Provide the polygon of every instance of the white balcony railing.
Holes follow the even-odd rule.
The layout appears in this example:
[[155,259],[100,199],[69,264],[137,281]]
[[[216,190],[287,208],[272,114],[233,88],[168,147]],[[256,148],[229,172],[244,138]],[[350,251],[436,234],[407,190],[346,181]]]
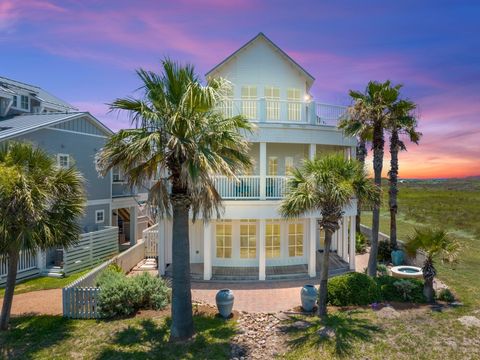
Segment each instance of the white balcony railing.
[[223,101],[219,107],[226,117],[241,115],[252,121],[267,122],[278,122],[305,123],[317,125],[323,125],[336,126],[338,121],[345,113],[346,107],[337,105],[333,105],[320,103],[299,101],[291,101],[272,99],[265,99],[264,98],[255,100],[249,99],[233,99]]
[[[265,176],[265,182],[262,182],[260,176],[238,176],[237,179],[225,177],[226,176],[219,176],[215,178],[215,187],[223,199],[246,199],[281,199],[285,194],[288,177],[284,176]],[[264,185],[264,189],[260,188]]]
[[237,179],[225,177],[226,176],[219,176],[215,178],[215,187],[223,199],[260,199],[260,176],[238,176]]

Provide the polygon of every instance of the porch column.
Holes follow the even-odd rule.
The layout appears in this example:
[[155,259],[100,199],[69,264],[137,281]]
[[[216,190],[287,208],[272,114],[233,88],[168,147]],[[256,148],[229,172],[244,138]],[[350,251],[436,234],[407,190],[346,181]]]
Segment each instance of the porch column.
[[267,145],[264,141],[260,143],[259,152],[259,164],[260,186],[260,199],[263,200],[266,198],[266,186],[267,164]]
[[158,225],[158,268],[159,276],[161,276],[165,275],[165,259],[166,255],[165,250],[165,220],[159,218]]
[[204,272],[203,276],[204,280],[211,280],[212,276],[212,227],[211,222],[204,222],[204,239],[203,237],[204,245],[204,260],[203,258],[204,264]]
[[355,262],[356,246],[356,232],[355,234],[356,228],[356,217],[351,215],[350,220],[350,243],[349,260],[349,264],[350,270],[355,271],[356,266]]
[[342,258],[343,258],[343,223],[339,223],[340,227],[337,232],[337,255]]
[[331,251],[333,251],[337,250],[337,245],[338,231],[335,231],[332,235]]
[[316,154],[316,144],[309,144],[309,160],[313,160],[315,158]]
[[342,256],[343,260],[348,261],[348,252],[349,236],[348,232],[349,222],[349,217],[343,217],[343,231],[342,233],[343,237],[342,242],[343,240],[343,247]]
[[316,277],[316,228],[317,222],[315,218],[310,218],[309,221],[309,238],[308,261],[308,272],[310,277]]
[[137,210],[137,206],[132,206],[134,207],[130,207],[129,211],[130,217],[130,246],[132,246],[136,244],[137,240],[137,215],[138,217]]
[[265,240],[266,224],[265,219],[260,219],[259,222],[259,239],[258,243],[259,265],[259,280],[265,280],[266,278],[266,259],[265,244]]

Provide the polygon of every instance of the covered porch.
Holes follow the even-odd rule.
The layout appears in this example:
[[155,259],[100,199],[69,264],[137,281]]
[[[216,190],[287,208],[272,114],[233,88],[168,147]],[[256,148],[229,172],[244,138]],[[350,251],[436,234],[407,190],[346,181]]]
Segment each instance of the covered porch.
[[[259,266],[242,267],[212,266],[212,272],[211,281],[222,281],[226,282],[235,281],[259,281]],[[266,274],[266,280],[300,280],[313,279],[309,276],[308,269],[308,265],[303,264],[297,265],[275,266],[267,266],[265,270]],[[344,260],[335,252],[331,252],[329,260],[329,276],[333,276],[351,271],[348,263]],[[204,263],[191,263],[190,268],[191,280],[198,281],[204,280]],[[321,265],[323,261],[323,252],[318,251],[316,255],[316,276],[313,278],[319,278]],[[172,273],[172,268],[170,264],[166,266],[165,276],[171,277]]]

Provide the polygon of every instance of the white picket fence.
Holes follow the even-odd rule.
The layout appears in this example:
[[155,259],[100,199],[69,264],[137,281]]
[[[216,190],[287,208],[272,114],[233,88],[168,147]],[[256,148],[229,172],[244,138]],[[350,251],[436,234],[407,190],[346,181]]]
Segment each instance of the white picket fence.
[[63,268],[64,273],[68,274],[85,269],[108,259],[119,252],[118,239],[118,228],[109,226],[101,230],[87,233],[81,234],[79,238],[79,242],[74,246],[64,250],[63,261],[64,261]]
[[[38,273],[37,259],[36,255],[26,251],[21,251],[20,254],[17,267],[18,271],[17,276],[17,280],[30,276],[32,272]],[[0,285],[5,284],[7,276],[8,270],[8,261],[6,257],[0,257]]]
[[154,258],[158,257],[158,223],[144,230],[142,235],[145,246],[145,258]]
[[111,264],[114,263],[121,267],[126,274],[143,259],[145,258],[145,244],[141,241],[124,252],[100,265],[82,277],[63,288],[62,292],[63,310],[63,316],[68,318],[89,319],[100,318],[98,307],[98,299],[101,289],[96,286],[96,279],[99,274]]

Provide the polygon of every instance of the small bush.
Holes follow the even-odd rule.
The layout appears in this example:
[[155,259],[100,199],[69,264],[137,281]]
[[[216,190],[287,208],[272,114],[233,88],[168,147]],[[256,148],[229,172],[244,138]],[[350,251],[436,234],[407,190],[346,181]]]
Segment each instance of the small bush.
[[378,250],[377,259],[379,262],[388,263],[391,261],[391,255],[392,249],[390,243],[387,241],[379,241],[378,246]]
[[[423,294],[423,284],[420,280],[412,279],[408,279],[400,280],[396,278],[389,276],[380,276],[375,279],[380,291],[382,300],[385,301],[397,301],[401,302],[408,301],[419,303],[426,302]],[[394,285],[400,281],[403,282],[407,282],[412,284],[411,289],[408,295],[408,299],[405,299],[403,291],[400,286]]]
[[437,295],[438,300],[444,301],[450,303],[455,301],[455,298],[453,294],[448,288],[444,288],[439,291],[438,296]]
[[129,315],[140,309],[151,309],[158,310],[163,308],[168,304],[169,298],[169,290],[163,280],[145,273],[139,276],[129,277],[122,273],[117,272],[115,269],[106,269],[97,277],[97,286],[101,289],[98,300],[99,313],[104,317],[112,317]]
[[370,276],[360,273],[350,273],[332,278],[328,283],[328,303],[336,306],[359,305],[366,305],[374,302],[380,299],[380,294],[376,283]]
[[409,301],[413,300],[413,293],[415,289],[415,284],[407,280],[399,280],[393,283],[393,284],[402,295],[405,301]]
[[389,271],[387,266],[383,264],[377,264],[377,272],[378,276],[387,276],[389,275]]
[[110,270],[120,273],[124,273],[123,269],[116,263],[112,263],[108,265],[107,269]]
[[362,233],[356,233],[356,253],[358,254],[362,254],[366,252],[367,244],[366,238],[364,234]]

